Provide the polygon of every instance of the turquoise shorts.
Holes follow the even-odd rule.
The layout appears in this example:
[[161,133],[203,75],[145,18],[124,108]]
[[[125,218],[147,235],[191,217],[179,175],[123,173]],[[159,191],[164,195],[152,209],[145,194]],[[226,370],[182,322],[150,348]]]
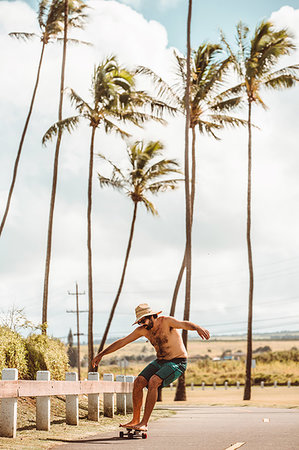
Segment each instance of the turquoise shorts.
[[178,358],[170,360],[161,359],[157,359],[153,361],[147,366],[143,369],[139,376],[143,376],[148,382],[152,376],[156,375],[163,380],[162,387],[168,386],[174,381],[181,375],[185,372],[187,365],[187,358]]

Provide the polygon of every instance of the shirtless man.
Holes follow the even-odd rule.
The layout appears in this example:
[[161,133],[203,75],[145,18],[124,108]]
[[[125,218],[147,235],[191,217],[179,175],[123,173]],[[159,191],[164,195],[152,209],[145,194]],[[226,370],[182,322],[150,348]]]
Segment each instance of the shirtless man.
[[[114,342],[96,356],[92,361],[93,367],[97,366],[104,356],[113,352],[136,340],[142,336],[149,340],[156,350],[157,359],[153,361],[147,366],[143,370],[134,381],[133,394],[133,418],[129,423],[119,425],[121,426],[143,431],[147,431],[147,427],[150,416],[157,400],[158,388],[160,385],[167,386],[183,374],[186,369],[187,363],[187,353],[178,329],[195,330],[202,339],[209,339],[210,335],[208,331],[189,321],[180,321],[172,317],[163,316],[157,317],[163,311],[153,312],[147,303],[138,305],[135,310],[136,316],[136,320],[133,325],[138,324],[139,326],[129,335]],[[143,398],[143,390],[144,386],[148,388],[143,418],[140,422],[140,415]]]

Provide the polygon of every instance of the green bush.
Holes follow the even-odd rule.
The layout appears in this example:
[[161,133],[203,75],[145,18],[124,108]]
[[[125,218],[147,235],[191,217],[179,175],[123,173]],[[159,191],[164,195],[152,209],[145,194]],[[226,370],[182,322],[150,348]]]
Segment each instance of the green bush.
[[65,380],[65,373],[68,369],[68,358],[64,344],[58,340],[44,335],[40,335],[32,334],[26,340],[26,347],[28,354],[27,358],[28,362],[28,379],[35,379],[37,370],[49,370],[51,374],[51,379],[60,380]]
[[291,350],[284,351],[270,352],[266,353],[256,356],[257,363],[258,362],[268,363],[272,362],[277,361],[284,363],[287,363],[291,361],[298,362],[299,362],[299,352],[296,348],[292,348]]
[[28,370],[26,356],[27,358],[27,352],[24,339],[17,333],[13,331],[6,327],[0,327],[0,374],[3,368],[17,368],[19,373],[19,378],[24,378],[28,376]]

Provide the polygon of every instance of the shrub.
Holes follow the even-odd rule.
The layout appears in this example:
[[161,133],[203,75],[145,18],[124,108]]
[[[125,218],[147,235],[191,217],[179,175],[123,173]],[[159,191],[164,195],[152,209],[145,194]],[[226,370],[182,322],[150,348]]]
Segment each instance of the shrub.
[[38,335],[32,334],[26,340],[26,347],[28,354],[27,358],[28,360],[28,379],[35,379],[37,370],[49,370],[51,374],[51,379],[60,380],[65,379],[65,373],[68,369],[68,358],[64,344],[58,340],[44,335]]
[[0,373],[3,368],[17,368],[19,373],[18,374],[20,379],[25,378],[28,373],[27,361],[26,360],[27,352],[24,339],[17,333],[13,331],[6,327],[0,327]]

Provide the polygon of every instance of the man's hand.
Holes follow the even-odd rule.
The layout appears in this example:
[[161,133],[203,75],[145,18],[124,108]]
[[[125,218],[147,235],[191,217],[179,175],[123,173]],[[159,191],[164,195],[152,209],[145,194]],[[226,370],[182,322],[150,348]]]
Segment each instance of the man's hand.
[[204,329],[205,328],[198,327],[197,330],[198,335],[203,339],[209,340],[208,339],[210,338],[210,334],[208,330]]
[[97,356],[93,358],[92,363],[93,369],[94,367],[95,369],[96,365],[97,367],[102,358],[102,356],[103,355],[99,354]]

